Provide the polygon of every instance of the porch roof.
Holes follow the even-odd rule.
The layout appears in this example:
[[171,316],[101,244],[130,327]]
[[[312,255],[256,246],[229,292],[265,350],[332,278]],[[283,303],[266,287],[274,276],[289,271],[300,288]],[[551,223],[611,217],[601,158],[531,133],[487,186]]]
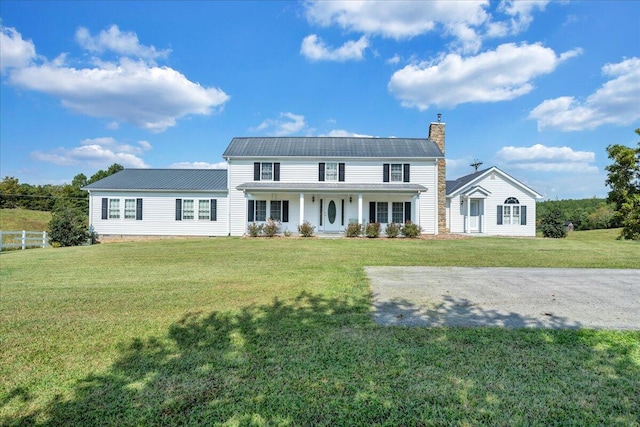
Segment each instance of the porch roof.
[[400,193],[406,193],[425,192],[429,189],[421,185],[408,183],[368,183],[320,182],[297,183],[283,182],[273,182],[257,181],[255,182],[247,182],[235,187],[239,190],[263,192],[269,191],[286,192],[373,192]]

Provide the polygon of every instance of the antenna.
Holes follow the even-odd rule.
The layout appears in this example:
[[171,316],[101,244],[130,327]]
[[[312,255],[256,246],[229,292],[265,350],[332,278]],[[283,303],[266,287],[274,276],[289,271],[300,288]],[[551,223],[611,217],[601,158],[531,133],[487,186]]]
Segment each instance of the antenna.
[[474,159],[474,162],[469,165],[472,167],[474,167],[476,173],[478,170],[479,166],[483,164],[484,163],[478,160],[479,159]]

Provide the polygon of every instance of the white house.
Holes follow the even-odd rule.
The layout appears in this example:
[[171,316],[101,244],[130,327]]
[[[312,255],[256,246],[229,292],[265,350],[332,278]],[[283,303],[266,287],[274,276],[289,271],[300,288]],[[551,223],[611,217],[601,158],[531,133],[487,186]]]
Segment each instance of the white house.
[[[315,226],[317,233],[342,233],[351,222],[403,223],[410,221],[419,225],[423,234],[445,233],[449,227],[452,232],[476,232],[490,234],[535,235],[535,198],[539,195],[494,167],[486,177],[491,181],[500,180],[502,187],[484,183],[485,175],[478,175],[479,180],[462,178],[448,191],[450,183],[445,181],[445,124],[439,121],[430,124],[428,138],[298,137],[276,137],[234,138],[223,154],[228,166],[225,170],[127,169],[84,187],[90,194],[90,223],[99,235],[147,235],[240,236],[246,233],[249,224],[273,219],[280,222],[282,231],[297,232],[298,225],[306,221]],[[488,224],[496,214],[487,211],[505,205],[502,210],[503,227]],[[504,200],[493,199],[507,193],[518,199],[518,210]],[[526,225],[505,227],[505,221],[520,221],[527,215]],[[463,206],[466,201],[475,210],[467,211]]]

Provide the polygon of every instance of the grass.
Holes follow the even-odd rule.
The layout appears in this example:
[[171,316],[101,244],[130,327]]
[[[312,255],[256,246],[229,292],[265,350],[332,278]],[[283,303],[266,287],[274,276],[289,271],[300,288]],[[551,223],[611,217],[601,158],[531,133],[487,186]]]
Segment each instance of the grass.
[[33,231],[48,231],[48,224],[51,219],[51,212],[29,210],[23,209],[0,209],[0,230],[7,231],[18,231],[22,230]]
[[563,240],[484,238],[445,241],[369,240],[236,239],[232,238],[154,241],[13,252],[0,254],[0,425],[378,425],[640,425],[640,331],[510,330],[495,328],[384,328],[371,322],[369,289],[362,267],[368,265],[393,265],[638,268],[640,249],[637,242],[615,241],[615,234],[575,232]]

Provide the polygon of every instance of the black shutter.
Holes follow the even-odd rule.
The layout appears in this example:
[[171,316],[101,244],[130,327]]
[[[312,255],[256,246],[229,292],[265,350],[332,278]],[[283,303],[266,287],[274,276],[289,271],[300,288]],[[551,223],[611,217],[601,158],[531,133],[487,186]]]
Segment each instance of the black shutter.
[[282,203],[282,210],[281,221],[284,223],[289,222],[289,201],[287,200],[283,200]]
[[319,225],[322,226],[323,224],[323,199],[321,199],[319,200],[320,214],[320,220]]
[[261,175],[261,166],[260,162],[254,162],[254,181],[260,181]]
[[338,179],[340,182],[344,182],[345,180],[345,163],[339,163],[339,175]]
[[254,217],[255,209],[254,200],[248,200],[248,222],[254,222]]
[[211,199],[210,202],[210,210],[211,208],[210,216],[210,220],[213,221],[217,221],[217,199]]
[[502,225],[503,223],[503,208],[500,204],[498,207],[497,205],[497,225]]
[[410,202],[405,202],[404,205],[404,219],[405,223],[410,222],[411,220],[411,207],[412,203]]
[[369,222],[371,223],[375,223],[376,221],[376,202],[370,202],[369,205]]
[[138,198],[137,200],[136,198],[136,220],[142,220],[143,200],[142,198]]
[[108,219],[108,198],[102,198],[102,214],[101,219],[105,220]]
[[388,164],[383,164],[383,182],[389,182],[390,180],[390,165]]
[[521,206],[521,225],[525,225],[527,224],[526,211],[527,211],[526,206]]
[[325,163],[319,163],[319,181],[325,181]]
[[341,225],[344,226],[344,222],[345,216],[344,218],[345,212],[345,208],[344,210],[345,205],[345,201],[346,200],[342,199],[341,204]]
[[410,182],[410,164],[404,164],[403,167],[403,182]]
[[180,199],[176,199],[176,208],[175,217],[176,221],[178,221],[182,220],[182,200]]
[[280,181],[280,164],[279,162],[273,164],[273,180],[276,181]]

